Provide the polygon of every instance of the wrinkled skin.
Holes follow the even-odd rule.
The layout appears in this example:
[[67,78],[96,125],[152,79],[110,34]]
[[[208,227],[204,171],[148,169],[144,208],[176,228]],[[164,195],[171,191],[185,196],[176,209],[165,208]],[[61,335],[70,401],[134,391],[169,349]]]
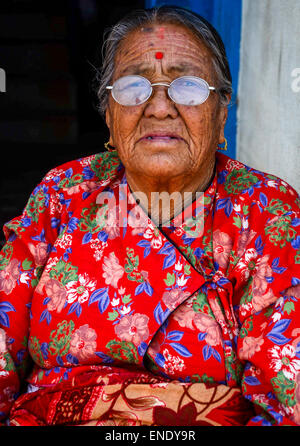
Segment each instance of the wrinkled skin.
[[[205,103],[195,106],[186,106],[175,104],[168,96],[166,87],[156,86],[150,99],[144,104],[129,107],[121,106],[110,95],[106,116],[106,122],[110,131],[110,143],[116,148],[125,167],[128,183],[133,191],[143,191],[149,198],[151,192],[194,192],[205,190],[213,174],[217,144],[224,142],[224,128],[227,116],[227,107],[220,104],[220,98],[216,92],[211,92]],[[113,82],[122,76],[132,74],[139,74],[153,82],[170,82],[179,76],[194,75],[205,79],[209,85],[218,87],[210,50],[186,28],[176,24],[156,24],[131,32],[121,43],[116,55]],[[153,140],[141,139],[148,134],[165,133],[171,132],[176,134],[179,138],[167,140],[157,136]],[[156,59],[155,54],[158,50],[163,53],[163,59]]]

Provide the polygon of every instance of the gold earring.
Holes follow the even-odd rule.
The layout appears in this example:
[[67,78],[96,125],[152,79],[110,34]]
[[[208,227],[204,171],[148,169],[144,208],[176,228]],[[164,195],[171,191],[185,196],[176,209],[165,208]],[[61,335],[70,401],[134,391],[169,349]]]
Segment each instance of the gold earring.
[[110,145],[109,141],[105,143],[104,146],[107,151],[110,152],[116,151],[116,149],[112,146]]
[[223,151],[227,151],[227,140],[228,139],[224,138],[224,145],[225,143],[224,147],[221,147],[219,143],[218,148],[218,149]]

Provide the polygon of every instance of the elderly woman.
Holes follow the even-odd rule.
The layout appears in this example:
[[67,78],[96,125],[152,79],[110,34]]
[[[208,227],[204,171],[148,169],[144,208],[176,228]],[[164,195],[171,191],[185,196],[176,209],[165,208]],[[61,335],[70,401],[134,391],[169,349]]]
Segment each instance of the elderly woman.
[[0,381],[1,385],[0,408],[3,424],[20,425],[300,425],[300,274],[299,211],[296,192],[279,178],[252,169],[216,151],[225,144],[224,128],[231,91],[231,77],[222,41],[213,27],[200,17],[182,8],[165,8],[134,12],[113,27],[108,37],[99,90],[100,107],[110,132],[109,151],[68,163],[52,170],[34,190],[22,215],[9,222],[4,228],[7,239],[0,258]]

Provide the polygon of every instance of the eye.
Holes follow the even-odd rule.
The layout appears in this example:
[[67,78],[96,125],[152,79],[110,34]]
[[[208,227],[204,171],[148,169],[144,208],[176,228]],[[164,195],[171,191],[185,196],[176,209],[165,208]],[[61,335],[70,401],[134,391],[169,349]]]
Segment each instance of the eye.
[[186,80],[185,80],[182,85],[182,86],[187,87],[193,86],[196,84],[190,81]]
[[[128,87],[132,88],[144,86],[144,83],[140,81],[135,81],[137,82],[134,82],[128,85]],[[127,88],[126,86],[125,88]]]

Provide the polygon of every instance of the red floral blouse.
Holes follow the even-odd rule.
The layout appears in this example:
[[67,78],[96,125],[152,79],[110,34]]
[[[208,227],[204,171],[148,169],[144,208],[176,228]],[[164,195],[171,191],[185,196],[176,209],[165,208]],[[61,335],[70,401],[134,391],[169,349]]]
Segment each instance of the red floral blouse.
[[5,225],[4,230],[7,240],[0,257],[0,415],[6,420],[20,394],[50,388],[58,383],[68,383],[75,377],[97,365],[125,368],[129,365],[176,382],[202,382],[240,388],[245,399],[253,404],[256,414],[247,421],[248,425],[300,425],[300,234],[299,199],[295,190],[278,178],[255,170],[218,152],[215,176],[209,188],[167,226],[157,227],[134,200],[127,185],[124,169],[115,153],[104,153],[73,161],[50,171],[32,193],[22,215]]

